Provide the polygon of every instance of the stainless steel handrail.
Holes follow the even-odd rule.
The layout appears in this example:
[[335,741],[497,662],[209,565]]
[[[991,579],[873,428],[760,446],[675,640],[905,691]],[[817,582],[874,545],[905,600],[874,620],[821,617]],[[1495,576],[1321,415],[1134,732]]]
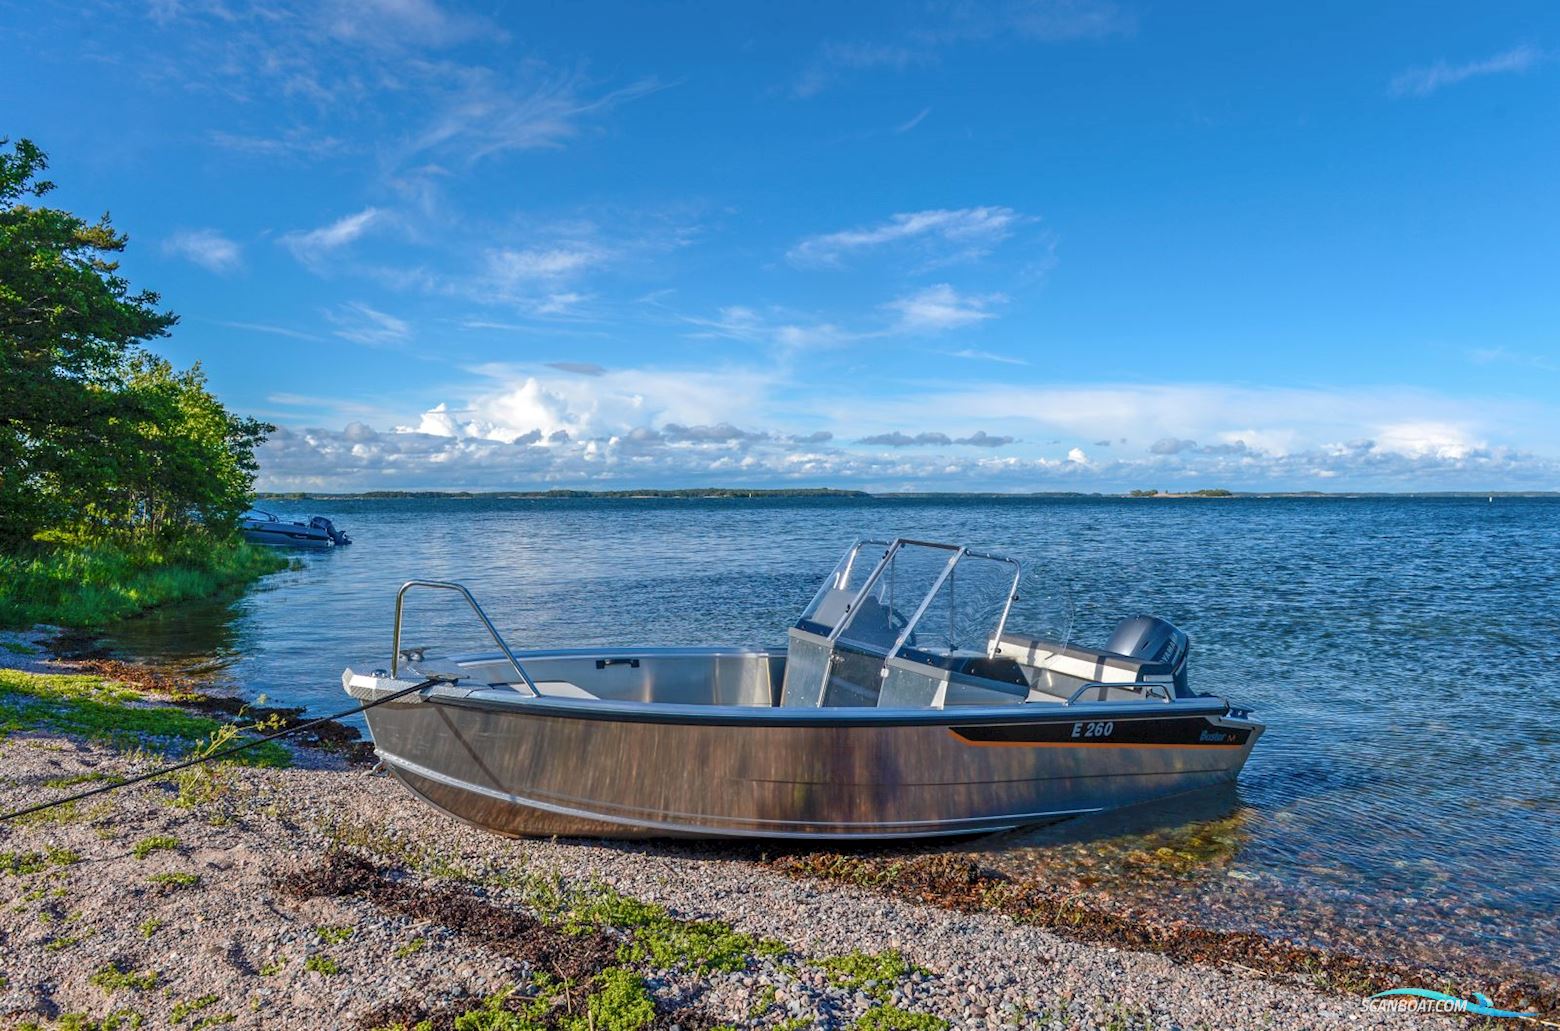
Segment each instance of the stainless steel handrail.
[[1156,690],[1164,703],[1171,703],[1174,699],[1171,689],[1171,685],[1163,682],[1096,682],[1085,683],[1074,691],[1064,704],[1071,705],[1081,700],[1081,695],[1090,690],[1100,689],[1100,696],[1096,701],[1105,701],[1105,689],[1117,688],[1127,690],[1136,690],[1147,701]]
[[469,590],[459,583],[436,581],[413,580],[404,583],[398,591],[396,597],[391,664],[390,669],[392,678],[397,676],[401,650],[400,646],[404,598],[408,591],[415,587],[453,591],[462,595],[533,697],[540,697],[539,690],[479,604]]

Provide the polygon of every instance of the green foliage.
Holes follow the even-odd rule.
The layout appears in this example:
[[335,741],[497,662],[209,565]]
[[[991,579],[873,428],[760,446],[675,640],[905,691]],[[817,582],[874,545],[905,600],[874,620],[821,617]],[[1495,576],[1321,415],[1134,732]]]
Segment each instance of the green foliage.
[[173,1023],[180,1023],[193,1014],[211,1006],[218,1001],[219,996],[212,994],[208,994],[195,999],[178,1002],[172,1008],[170,1017]]
[[168,334],[178,317],[158,310],[159,297],[148,290],[132,293],[115,257],[128,243],[105,216],[91,224],[73,214],[33,203],[54,189],[42,176],[47,156],[30,140],[20,140],[8,152],[0,150],[0,549],[15,551],[47,529],[68,529],[95,539],[113,535],[157,535],[197,525],[229,537],[252,489],[255,449],[273,427],[229,413],[208,390],[198,365],[182,373],[142,349],[143,344]]
[[85,542],[57,534],[16,549],[14,554],[0,554],[0,627],[25,627],[41,623],[78,627],[100,626],[156,606],[209,595],[286,567],[287,561],[269,549],[224,539],[209,533],[189,531],[177,538],[107,539]]
[[420,938],[415,938],[396,948],[393,953],[394,959],[407,958],[415,954],[420,951],[428,945],[427,939]]
[[325,976],[333,976],[341,970],[335,960],[322,954],[312,954],[306,960],[304,966],[306,970],[319,973]]
[[604,925],[631,930],[633,935],[620,951],[620,960],[625,963],[648,962],[663,968],[681,966],[702,972],[734,972],[744,969],[754,954],[783,955],[787,950],[782,943],[765,940],[735,931],[730,925],[716,921],[686,921],[675,919],[662,907],[626,896],[605,885],[596,885],[572,896],[564,923],[565,930],[575,934]]
[[[121,684],[86,675],[39,674],[0,668],[0,734],[22,729],[44,729],[78,736],[126,749],[144,749],[182,754],[200,750],[232,726],[170,706],[149,706],[143,694]],[[285,767],[290,763],[290,753],[276,742],[270,742],[234,756],[232,762],[258,766]]]
[[116,965],[105,965],[97,970],[89,979],[90,983],[105,990],[111,994],[120,990],[144,991],[154,989],[158,982],[158,974],[154,971],[139,972],[122,970]]
[[138,859],[145,859],[154,852],[161,850],[172,850],[178,848],[178,841],[174,837],[161,835],[147,837],[136,844],[132,849],[132,854]]
[[943,1031],[951,1026],[949,1021],[929,1014],[911,1012],[892,1005],[875,1005],[869,1009],[850,1026],[855,1031]]
[[850,990],[864,990],[873,997],[884,1001],[890,996],[893,981],[911,973],[924,972],[908,962],[897,949],[889,949],[877,954],[857,951],[816,961],[826,971],[831,984]]
[[149,878],[149,883],[170,888],[178,888],[193,887],[200,883],[200,875],[182,872],[167,872],[154,875]]
[[78,861],[81,856],[70,849],[49,847],[46,852],[0,852],[0,872],[12,876],[22,876],[40,872],[52,866],[61,866],[70,865]]
[[[63,1013],[50,1026],[53,1031],[135,1031],[143,1026],[144,1018],[138,1013],[129,1009],[117,1009],[111,1011],[100,1019],[95,1020],[83,1013]],[[44,1026],[36,1021],[25,1021],[17,1026],[17,1031],[43,1031]]]
[[150,939],[161,926],[166,922],[158,918],[148,918],[139,925],[139,929],[145,939]]
[[561,1031],[639,1031],[652,1025],[655,1019],[655,1008],[642,979],[631,970],[615,967],[602,970],[595,978],[595,989],[586,1001],[586,1013],[566,1017],[557,1024]]
[[324,925],[316,928],[316,932],[321,940],[327,944],[339,944],[347,941],[354,935],[356,928],[352,925]]

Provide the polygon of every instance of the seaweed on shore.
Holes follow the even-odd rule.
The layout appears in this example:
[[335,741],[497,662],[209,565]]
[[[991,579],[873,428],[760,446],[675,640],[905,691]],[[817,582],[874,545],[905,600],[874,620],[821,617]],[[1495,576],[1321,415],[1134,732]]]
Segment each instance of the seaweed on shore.
[[[1044,928],[1072,940],[1163,954],[1179,963],[1233,966],[1269,976],[1301,976],[1322,989],[1362,995],[1411,984],[1454,991],[1457,981],[1468,980],[1455,972],[1385,963],[1362,956],[1293,944],[1254,933],[1212,930],[1181,920],[1165,921],[1152,912],[1125,906],[1113,907],[1100,898],[1036,880],[1017,881],[958,855],[896,857],[843,855],[829,852],[783,855],[765,862],[768,866],[791,876],[849,883],[920,903],[965,912],[996,912],[1019,922]],[[1560,985],[1510,977],[1499,984],[1480,983],[1479,990],[1502,999],[1507,1008],[1532,1011],[1551,1020],[1560,1015]]]
[[[207,693],[197,678],[144,665],[100,656],[67,659],[67,664],[74,670],[130,686],[141,692],[160,697],[187,709],[230,717],[241,717],[281,729],[298,726],[311,720],[303,707],[257,705],[233,696]],[[291,739],[296,744],[337,754],[353,764],[367,765],[375,761],[372,744],[364,739],[357,728],[338,721],[327,721]]]

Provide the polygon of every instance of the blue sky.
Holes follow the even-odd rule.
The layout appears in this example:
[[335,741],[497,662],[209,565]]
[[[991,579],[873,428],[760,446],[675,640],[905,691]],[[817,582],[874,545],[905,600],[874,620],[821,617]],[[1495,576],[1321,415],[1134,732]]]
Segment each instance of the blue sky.
[[223,399],[282,427],[263,452],[262,487],[355,489],[739,484],[959,490],[1560,488],[1560,9],[1552,4],[1183,4],[1049,0],[982,3],[462,5],[424,0],[0,4],[10,59],[0,73],[0,133],[33,138],[52,155],[53,202],[88,213],[108,209],[133,241],[123,267],[183,318],[161,350],[180,363],[202,361]]

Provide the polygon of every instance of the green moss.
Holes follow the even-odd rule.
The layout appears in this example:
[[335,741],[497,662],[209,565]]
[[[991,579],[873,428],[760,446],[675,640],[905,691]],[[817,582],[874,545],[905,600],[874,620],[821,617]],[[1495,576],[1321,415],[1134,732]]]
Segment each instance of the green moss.
[[[234,733],[230,725],[171,706],[150,704],[145,695],[127,686],[93,676],[31,673],[0,668],[0,733],[26,729],[38,729],[82,737],[123,749],[145,749],[161,753],[186,754],[208,745],[226,730],[229,736]],[[291,757],[283,746],[271,741],[240,754],[229,761],[260,766],[282,767],[288,765]]]
[[178,846],[178,840],[172,837],[159,835],[145,838],[138,842],[132,849],[132,854],[138,859],[145,859],[154,852],[162,850],[175,850]]
[[22,876],[41,872],[51,867],[71,865],[79,861],[79,854],[70,849],[50,847],[43,852],[0,852],[0,872],[12,876]]
[[105,965],[88,978],[90,983],[111,993],[121,990],[141,991],[153,989],[158,981],[158,974],[154,971],[139,972],[122,970],[116,965]]
[[410,941],[396,948],[393,953],[394,958],[406,958],[413,955],[427,946],[428,942],[425,938],[415,938]]
[[138,925],[143,937],[149,939],[164,924],[163,920],[156,918],[149,918]]
[[325,976],[333,976],[340,972],[339,965],[331,958],[322,954],[314,954],[307,958],[304,965],[305,969],[312,972],[317,972]]
[[43,946],[46,951],[53,952],[61,952],[67,950],[86,938],[90,936],[90,932],[80,934],[54,937]]
[[285,968],[287,961],[286,956],[280,956],[274,960],[263,965],[258,970],[259,975],[267,977],[273,976]]
[[180,1023],[194,1014],[215,1004],[220,997],[215,994],[210,994],[193,999],[177,1002],[172,1008],[170,1018],[172,1023]]
[[605,885],[597,885],[573,895],[564,926],[571,934],[610,925],[633,932],[620,951],[619,960],[625,963],[648,962],[660,968],[685,967],[704,973],[744,970],[754,955],[783,955],[788,949],[781,943],[738,932],[719,921],[684,921],[673,918],[663,907],[633,899]]
[[203,1031],[210,1028],[231,1023],[236,1019],[236,1015],[232,1013],[222,1013],[209,1015],[200,1019],[191,1026],[192,1031]]
[[[455,1017],[453,1023],[454,1031],[544,1031],[546,1024],[544,1018],[549,1006],[545,1000],[534,1002],[530,1006],[517,1011],[509,1006],[509,1001],[515,989],[511,988],[486,997],[479,1006]],[[425,1024],[431,1029],[431,1022],[425,1021],[416,1026],[412,1031],[421,1031]]]
[[[53,1031],[135,1031],[143,1026],[144,1020],[140,1014],[130,1009],[115,1009],[99,1019],[94,1019],[83,1013],[63,1013],[52,1025]],[[35,1021],[27,1021],[17,1026],[17,1031],[43,1031],[43,1025]]]
[[356,929],[353,925],[324,925],[316,928],[316,932],[321,940],[327,944],[339,944],[347,941],[352,937]]
[[889,997],[895,980],[912,973],[925,971],[910,964],[897,949],[889,949],[877,954],[857,951],[816,961],[817,965],[825,970],[832,985],[849,990],[862,990],[874,998],[885,1000]]
[[195,874],[180,872],[168,872],[154,875],[148,879],[150,883],[171,888],[177,888],[192,887],[200,883],[200,877]]
[[174,542],[101,543],[39,542],[25,555],[0,555],[0,627],[27,627],[41,623],[73,627],[97,627],[147,609],[177,601],[205,597],[287,567],[287,560],[274,552],[237,541],[217,540],[203,534],[194,534]]
[[879,1004],[870,1008],[850,1026],[857,1031],[943,1031],[951,1026],[949,1021],[929,1014],[911,1012],[895,1006]]
[[655,1019],[655,1008],[642,979],[633,971],[619,967],[604,969],[595,976],[595,989],[586,1001],[586,1013],[563,1017],[556,1025],[563,1031],[638,1031],[651,1026]]

